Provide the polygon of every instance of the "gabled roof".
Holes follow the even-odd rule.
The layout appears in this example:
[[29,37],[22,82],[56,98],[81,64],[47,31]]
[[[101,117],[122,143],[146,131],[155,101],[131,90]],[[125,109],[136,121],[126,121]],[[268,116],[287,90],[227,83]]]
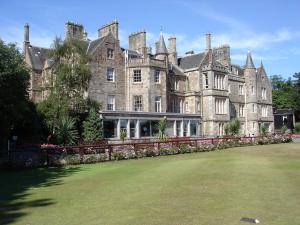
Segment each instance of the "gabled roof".
[[170,64],[169,69],[170,67],[169,71],[173,73],[175,75],[186,76],[186,75],[181,68],[176,65],[172,64]]
[[36,70],[40,71],[43,70],[44,65],[45,61],[49,58],[49,49],[30,45],[28,48],[28,52],[29,56],[32,66],[33,69]]
[[96,49],[102,42],[106,36],[103,36],[103,37],[96,39],[90,42],[88,46],[87,51],[88,54],[92,54]]
[[181,69],[182,68],[184,70],[195,68],[199,67],[200,63],[201,63],[205,56],[205,53],[197,53],[199,54],[195,54],[188,56],[184,56],[186,57],[179,58],[178,62]]
[[261,63],[261,64],[259,68],[257,68],[257,73],[258,75],[267,76],[267,75],[262,62]]
[[164,39],[162,32],[160,34],[159,40],[157,44],[156,54],[168,54],[168,53]]

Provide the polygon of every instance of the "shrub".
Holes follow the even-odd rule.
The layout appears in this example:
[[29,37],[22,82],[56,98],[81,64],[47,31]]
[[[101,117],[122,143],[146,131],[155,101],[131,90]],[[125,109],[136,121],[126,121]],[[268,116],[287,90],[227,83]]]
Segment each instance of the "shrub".
[[224,132],[227,137],[230,133],[230,124],[228,123],[226,123],[224,127]]
[[189,145],[185,144],[181,144],[179,147],[179,152],[180,154],[191,153],[191,150]]
[[125,153],[124,153],[121,151],[115,151],[114,153],[113,151],[112,157],[113,155],[113,159],[118,161],[121,160],[126,159],[126,157]]
[[157,156],[157,155],[154,149],[150,148],[147,148],[143,150],[143,155],[146,157],[153,157]]
[[94,107],[92,107],[89,112],[88,116],[84,122],[83,123],[83,133],[82,133],[84,141],[92,141],[97,140],[103,138],[103,133],[102,120]]
[[300,134],[300,122],[299,122],[295,124],[295,133]]
[[170,153],[169,149],[165,148],[161,148],[160,150],[159,148],[159,155],[166,156],[164,155],[169,155]]
[[79,154],[75,154],[73,155],[67,155],[65,158],[67,164],[72,165],[76,165],[81,163],[81,158]]
[[268,131],[268,127],[264,122],[261,127],[261,134],[265,136],[267,135]]
[[85,164],[90,164],[98,162],[98,159],[97,154],[86,154],[88,155],[84,155],[83,158],[82,162]]
[[54,129],[54,133],[58,144],[62,144],[64,145],[71,144],[69,145],[75,144],[78,138],[78,132],[76,128],[75,127],[75,120],[67,115],[61,115],[55,125]]
[[240,120],[238,118],[234,118],[236,119],[231,120],[229,124],[229,130],[232,135],[236,135],[239,134],[240,129],[241,125],[240,124]]
[[283,134],[287,133],[288,128],[287,127],[285,124],[283,127],[282,125],[281,131]]
[[133,150],[127,150],[125,153],[125,158],[128,159],[135,159],[139,157],[137,156],[135,151]]
[[161,140],[165,140],[167,139],[167,135],[165,133],[167,126],[167,120],[168,119],[165,118],[161,119],[157,125],[157,128],[159,132],[159,139]]
[[120,132],[120,138],[122,141],[123,142],[124,142],[126,137],[127,137],[127,133],[126,129],[121,129]]

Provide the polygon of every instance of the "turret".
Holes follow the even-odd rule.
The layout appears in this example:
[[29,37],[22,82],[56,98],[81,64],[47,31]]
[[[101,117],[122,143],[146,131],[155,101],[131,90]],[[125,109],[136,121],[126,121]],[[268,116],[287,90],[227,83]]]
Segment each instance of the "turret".
[[168,47],[169,57],[168,55],[169,62],[173,63],[172,64],[176,65],[178,64],[177,57],[176,42],[176,38],[175,36],[171,36],[170,38],[169,36],[168,43]]
[[162,60],[164,60],[168,54],[168,51],[166,47],[162,31],[161,30],[160,35],[158,42],[156,44],[156,58]]
[[255,71],[255,67],[252,59],[251,53],[249,50],[248,52],[245,66],[245,69],[254,69]]
[[247,134],[253,134],[257,135],[258,133],[258,125],[257,121],[258,117],[258,103],[257,99],[258,85],[257,78],[256,69],[254,65],[250,51],[248,51],[245,67],[244,65],[245,88],[245,96],[246,110],[247,110],[246,114],[247,118],[246,122],[247,130]]

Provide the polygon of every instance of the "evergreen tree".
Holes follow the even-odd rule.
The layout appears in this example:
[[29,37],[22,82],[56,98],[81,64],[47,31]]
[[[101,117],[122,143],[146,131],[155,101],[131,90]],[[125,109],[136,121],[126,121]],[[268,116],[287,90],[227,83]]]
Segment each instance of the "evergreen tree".
[[17,127],[23,126],[28,118],[28,116],[31,112],[31,108],[28,95],[27,88],[29,84],[29,73],[28,69],[25,64],[22,55],[15,44],[5,44],[0,38],[0,148],[6,146],[8,137],[12,135],[12,131]]
[[103,131],[102,120],[94,107],[92,107],[89,112],[87,119],[83,122],[83,139],[86,141],[92,141],[97,140],[103,138]]

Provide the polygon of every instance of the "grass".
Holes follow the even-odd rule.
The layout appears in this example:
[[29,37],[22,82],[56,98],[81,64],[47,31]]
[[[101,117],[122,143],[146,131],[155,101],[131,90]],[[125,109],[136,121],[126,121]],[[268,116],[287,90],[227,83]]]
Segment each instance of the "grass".
[[181,155],[106,163],[66,168],[46,169],[40,169],[18,172],[0,172],[1,183],[0,190],[0,224],[52,224],[73,224],[137,225],[144,224],[174,225],[201,224],[211,225],[238,224],[246,224],[239,221],[241,217],[251,217],[260,219],[260,224],[277,225],[291,225],[300,224],[300,143],[295,143],[273,145],[244,147],[212,152]]

